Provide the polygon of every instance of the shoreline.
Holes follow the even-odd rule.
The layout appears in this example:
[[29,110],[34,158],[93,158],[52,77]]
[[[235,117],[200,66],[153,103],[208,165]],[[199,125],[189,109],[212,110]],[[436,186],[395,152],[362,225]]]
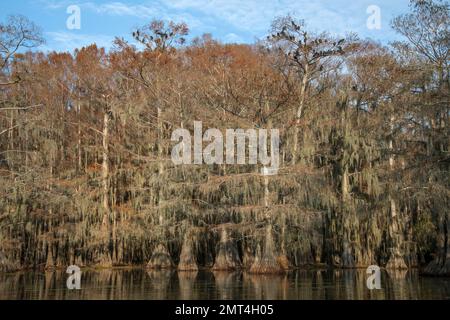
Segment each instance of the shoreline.
[[[145,265],[141,266],[137,265],[131,265],[127,266],[100,267],[90,266],[79,267],[83,271],[97,272],[102,271],[126,271],[137,270],[151,272],[168,272],[186,274],[200,272],[205,272],[226,274],[241,273],[248,275],[255,276],[269,277],[273,276],[278,277],[284,276],[290,273],[301,271],[362,271],[366,270],[366,267],[345,268],[340,268],[325,266],[308,266],[292,268],[285,270],[281,273],[251,273],[248,269],[240,268],[232,270],[214,270],[211,268],[205,267],[201,267],[197,270],[179,270],[175,268],[158,269],[145,267]],[[442,278],[449,279],[450,275],[438,275],[428,274],[423,272],[424,268],[416,267],[405,269],[388,269],[384,267],[380,267],[381,270],[388,273],[409,272],[413,271],[418,273],[418,276],[426,278]],[[24,268],[19,270],[4,272],[6,271],[0,271],[0,275],[17,274],[30,272],[39,273],[45,273],[64,272],[67,267],[55,267],[50,269],[40,268]]]

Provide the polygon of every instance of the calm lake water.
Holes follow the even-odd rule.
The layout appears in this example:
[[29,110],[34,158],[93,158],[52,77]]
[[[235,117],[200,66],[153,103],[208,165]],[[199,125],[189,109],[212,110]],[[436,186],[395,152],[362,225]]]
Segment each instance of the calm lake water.
[[392,273],[382,272],[382,289],[369,291],[366,286],[366,270],[322,270],[294,271],[282,276],[256,276],[240,272],[232,273],[202,271],[196,272],[147,271],[140,269],[117,270],[83,270],[81,277],[81,290],[68,290],[65,284],[69,275],[62,271],[42,273],[35,272],[6,274],[0,274],[0,300],[14,300],[18,299],[33,300],[41,299],[48,300],[70,300],[74,299],[93,300],[159,300],[168,299],[172,300],[185,299],[189,300],[204,299],[263,299],[316,300],[343,299],[347,300],[362,299],[450,299],[450,278],[435,278],[419,277],[417,271],[399,272]]

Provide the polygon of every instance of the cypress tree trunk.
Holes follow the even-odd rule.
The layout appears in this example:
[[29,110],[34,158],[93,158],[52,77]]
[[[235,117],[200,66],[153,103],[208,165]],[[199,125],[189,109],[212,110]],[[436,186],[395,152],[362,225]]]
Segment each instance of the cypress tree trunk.
[[[77,145],[77,157],[78,155],[77,164],[77,169],[78,173],[81,173],[83,168],[82,161],[82,151],[81,142],[82,144],[81,137],[81,100],[79,95],[78,93],[77,106],[78,125],[77,132],[77,139],[78,137]],[[80,87],[80,85],[78,82],[78,87]]]
[[250,269],[253,264],[255,260],[255,256],[252,252],[251,248],[247,245],[244,245],[243,252],[243,266],[246,270]]
[[[390,255],[389,260],[386,266],[387,269],[408,269],[404,260],[404,254],[402,249],[404,242],[404,238],[402,233],[400,229],[401,221],[400,217],[397,212],[397,206],[395,200],[392,196],[389,196],[390,206],[389,228],[390,242],[391,246],[388,250]],[[393,151],[394,151],[393,145],[393,141],[392,136],[389,141],[389,151],[390,149],[389,164],[390,170],[393,171],[394,169],[395,163]],[[394,122],[395,118],[391,116],[391,135],[393,135],[394,127]]]
[[50,243],[46,242],[45,241],[44,245],[46,248],[47,256],[45,266],[45,270],[53,270],[55,267],[55,265],[53,253],[52,246]]
[[303,115],[305,101],[306,97],[305,98],[308,84],[309,72],[309,65],[307,62],[305,65],[305,70],[303,75],[302,80],[300,91],[300,99],[296,114],[296,121],[294,131],[293,151],[292,154],[292,164],[295,165],[297,161],[298,154],[298,150],[299,146],[298,147],[299,129],[300,121]]
[[241,267],[241,263],[240,259],[235,243],[230,239],[226,228],[222,228],[221,233],[220,241],[218,245],[216,258],[214,263],[213,270],[220,271],[226,271],[233,270],[237,269]]
[[180,261],[178,266],[178,270],[181,271],[197,271],[198,267],[196,259],[194,252],[194,238],[192,232],[187,232],[184,239],[180,256]]
[[291,266],[290,262],[288,258],[286,247],[286,215],[284,211],[283,211],[281,215],[281,252],[278,258],[277,259],[278,263],[282,268],[284,270],[289,270]]
[[274,253],[276,251],[272,233],[272,226],[269,222],[266,227],[265,244],[263,252],[258,248],[255,258],[254,262],[249,272],[255,274],[271,274],[282,273],[283,271],[276,258],[278,256]]
[[153,252],[149,262],[148,261],[147,268],[150,269],[172,269],[174,266],[172,259],[168,251],[164,245],[160,244],[159,243]]
[[[154,251],[150,260],[147,265],[147,268],[152,269],[169,269],[174,267],[174,263],[166,246],[164,243],[159,243]],[[157,108],[157,124],[158,138],[157,145],[159,161],[159,174],[161,178],[164,173],[164,164],[163,135],[162,114],[162,110],[159,105]],[[162,210],[160,208],[159,213],[159,225],[164,228],[164,218]],[[164,199],[161,188],[158,189],[158,203],[161,203]],[[167,237],[165,230],[163,232],[163,238]]]
[[111,210],[109,204],[109,181],[110,177],[109,158],[109,137],[110,115],[110,110],[107,108],[104,113],[102,143],[102,154],[103,158],[102,163],[102,191],[103,197],[102,199],[103,215],[101,230],[104,241],[104,246],[101,250],[97,264],[100,267],[112,267],[111,250],[111,221],[110,223]]
[[22,266],[18,265],[20,264],[18,263],[12,259],[9,259],[5,254],[0,251],[0,272],[13,272],[18,271],[20,270]]
[[435,258],[428,264],[424,271],[425,274],[439,276],[450,276],[450,222],[449,213],[445,212],[443,218],[441,214],[439,225],[439,231],[437,244],[438,248],[438,251]]

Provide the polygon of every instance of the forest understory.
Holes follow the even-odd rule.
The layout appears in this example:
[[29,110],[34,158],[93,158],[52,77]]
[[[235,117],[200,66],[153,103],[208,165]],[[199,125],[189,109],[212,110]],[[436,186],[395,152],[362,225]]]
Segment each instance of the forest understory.
[[[448,4],[441,1],[411,1],[411,12],[393,19],[392,27],[406,40],[385,45],[351,35],[341,38],[308,32],[303,22],[290,16],[275,19],[268,39],[252,44],[223,44],[207,34],[187,43],[189,28],[184,24],[155,20],[132,34],[138,46],[117,38],[111,51],[93,45],[71,52],[40,52],[35,48],[43,42],[38,27],[24,17],[13,17],[0,27],[0,271],[66,268],[70,265],[105,268],[125,266],[192,271],[205,268],[217,271],[243,270],[255,274],[282,273],[294,268],[364,268],[373,265],[395,270],[418,268],[426,275],[450,276],[450,186],[449,182],[450,41]],[[193,132],[194,121],[202,121],[204,129],[280,129],[281,139],[279,173],[271,176],[261,175],[261,164],[173,165],[171,133],[180,127]]]

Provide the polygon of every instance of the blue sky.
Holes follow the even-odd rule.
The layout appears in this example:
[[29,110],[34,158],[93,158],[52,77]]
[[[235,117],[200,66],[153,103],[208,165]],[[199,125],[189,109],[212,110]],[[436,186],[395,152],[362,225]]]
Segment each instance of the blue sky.
[[[204,33],[212,33],[215,38],[225,42],[250,43],[267,35],[271,22],[274,17],[290,13],[306,21],[309,29],[315,31],[327,31],[333,34],[343,35],[351,31],[358,33],[363,38],[368,37],[385,43],[399,38],[389,26],[392,17],[408,11],[409,0],[273,0],[269,1],[259,0],[124,0],[112,1],[98,0],[14,0],[16,1],[1,1],[0,20],[4,21],[8,14],[23,14],[42,27],[47,43],[40,49],[45,50],[71,51],[75,48],[95,42],[101,46],[109,47],[115,36],[130,38],[130,34],[134,28],[143,25],[154,18],[177,21],[185,21],[190,27],[192,36],[198,36]],[[70,30],[65,26],[69,15],[66,11],[70,5],[78,5],[81,10],[81,30]],[[370,5],[377,5],[381,10],[381,30],[369,30],[365,24],[369,15],[366,11]]]

